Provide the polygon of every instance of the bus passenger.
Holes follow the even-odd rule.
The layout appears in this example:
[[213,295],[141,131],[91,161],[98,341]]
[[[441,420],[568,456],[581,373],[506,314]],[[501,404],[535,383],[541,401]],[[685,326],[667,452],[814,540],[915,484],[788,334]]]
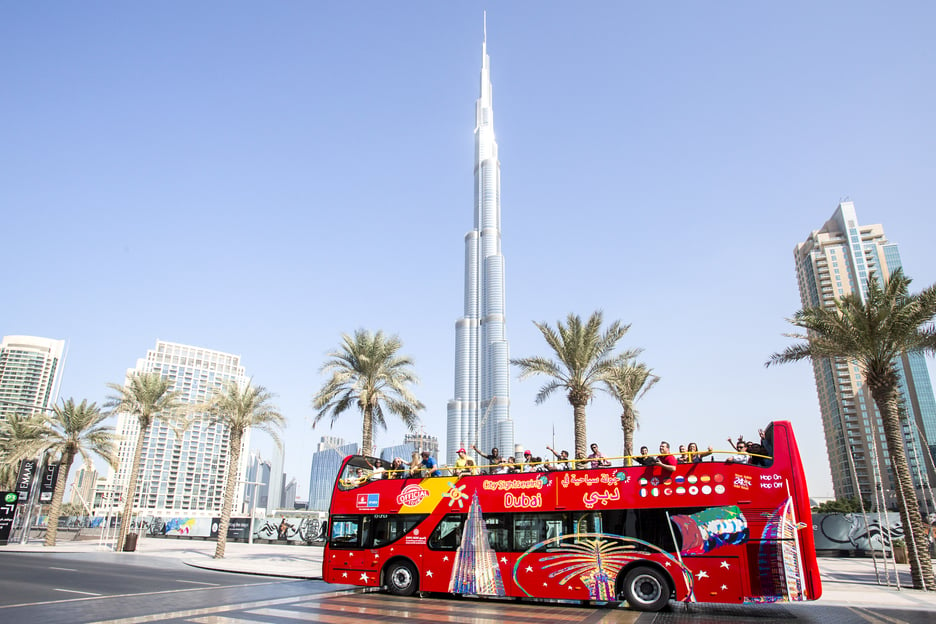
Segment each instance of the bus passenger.
[[679,451],[678,463],[691,463],[690,459],[687,453],[686,445],[680,444],[678,453]]
[[676,457],[670,453],[670,447],[668,441],[661,441],[659,449],[660,457],[655,458],[656,462],[654,465],[658,466],[667,472],[671,473],[675,472],[678,463]]
[[568,450],[562,450],[558,455],[552,447],[548,446],[546,448],[550,451],[557,460],[557,464],[556,469],[561,470],[571,470],[571,465]]
[[[741,439],[739,439],[736,444],[731,444],[739,454],[734,456],[729,457],[726,461],[726,463],[736,463],[745,464],[749,463],[749,456],[745,454],[747,451],[747,444]],[[731,438],[727,439],[731,443]]]
[[437,477],[442,476],[441,470],[439,470],[437,461],[430,455],[429,451],[422,451],[421,455],[422,457],[422,461],[420,465],[423,477]]
[[590,468],[610,467],[611,463],[605,457],[598,449],[598,445],[592,442],[591,447],[592,453],[586,459],[592,460],[590,464]]
[[388,473],[388,478],[395,478],[397,479],[405,477],[406,469],[406,465],[402,458],[397,457],[393,459],[390,467],[390,471]]
[[640,449],[640,456],[636,457],[635,460],[638,463],[644,466],[652,466],[656,465],[656,458],[648,456],[649,448],[643,445]]
[[523,461],[520,466],[520,472],[524,472],[524,473],[536,471],[536,466],[533,464],[534,460],[531,451],[527,450],[524,453],[524,457]]
[[460,476],[464,475],[477,474],[477,470],[476,465],[473,459],[467,457],[466,450],[464,448],[457,450],[458,457],[455,463],[454,476]]
[[713,447],[709,446],[707,452],[699,452],[697,444],[695,442],[691,442],[688,446],[688,451],[691,459],[691,463],[697,463],[702,462],[704,457],[711,455],[713,451]]
[[470,448],[475,451],[479,456],[485,458],[490,464],[487,474],[495,474],[494,471],[495,467],[501,462],[502,458],[499,454],[499,451],[497,447],[492,448],[490,456],[478,451],[480,450],[473,443]]

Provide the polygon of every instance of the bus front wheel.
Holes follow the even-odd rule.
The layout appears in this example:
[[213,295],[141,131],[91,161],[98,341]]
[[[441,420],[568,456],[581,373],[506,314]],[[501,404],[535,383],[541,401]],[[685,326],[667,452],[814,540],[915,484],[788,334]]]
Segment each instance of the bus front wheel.
[[654,568],[643,566],[639,566],[626,573],[622,589],[624,597],[631,608],[641,611],[658,611],[662,609],[668,604],[670,591],[668,582],[663,573]]
[[416,592],[417,584],[417,575],[415,567],[409,562],[400,560],[393,563],[388,567],[385,576],[387,589],[390,594],[401,596],[409,596]]

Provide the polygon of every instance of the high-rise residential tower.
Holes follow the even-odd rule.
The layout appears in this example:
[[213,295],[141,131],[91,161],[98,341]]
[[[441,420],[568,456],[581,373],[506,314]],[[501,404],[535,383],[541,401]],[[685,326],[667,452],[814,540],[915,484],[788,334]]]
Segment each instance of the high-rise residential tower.
[[[167,423],[159,419],[155,420],[144,438],[137,501],[134,507],[143,513],[166,516],[178,515],[182,512],[197,516],[220,515],[228,458],[229,429],[220,424],[209,424],[195,413],[193,423],[179,437]],[[202,403],[227,382],[234,382],[243,387],[249,382],[239,356],[197,347],[161,341],[157,341],[156,346],[127,374],[155,372],[172,381],[172,390],[178,391],[183,402],[189,404]],[[117,497],[123,494],[129,481],[132,460],[139,431],[139,423],[136,417],[118,414],[117,428],[121,441],[119,447],[119,466],[116,473],[111,469],[108,480]],[[243,482],[247,463],[250,433],[248,429],[242,442],[241,465],[233,467]],[[235,488],[234,513],[242,509],[244,488],[239,485]]]
[[505,269],[501,246],[500,166],[497,143],[495,138],[490,60],[487,52],[485,23],[480,80],[480,95],[476,103],[474,185],[474,226],[465,236],[464,315],[456,322],[454,398],[448,402],[447,413],[446,463],[453,463],[458,449],[476,444],[487,453],[491,447],[513,449],[514,430],[509,410],[509,352],[505,328]]
[[0,343],[0,419],[6,412],[27,415],[36,410],[47,412],[57,401],[64,359],[65,341],[39,337],[10,335],[4,337]]
[[[835,494],[837,498],[862,496],[864,500],[889,507],[894,503],[894,485],[882,423],[869,389],[863,382],[857,363],[843,359],[815,359],[813,364]],[[800,294],[803,306],[833,308],[837,299],[854,292],[866,296],[868,276],[886,279],[902,265],[897,245],[886,240],[882,225],[860,225],[852,201],[839,204],[831,219],[794,248]],[[936,486],[932,459],[936,454],[936,402],[923,354],[903,354],[897,365],[901,378],[900,389],[903,406],[908,416],[904,426],[904,438],[908,460],[919,499],[925,510],[934,511],[931,486]]]

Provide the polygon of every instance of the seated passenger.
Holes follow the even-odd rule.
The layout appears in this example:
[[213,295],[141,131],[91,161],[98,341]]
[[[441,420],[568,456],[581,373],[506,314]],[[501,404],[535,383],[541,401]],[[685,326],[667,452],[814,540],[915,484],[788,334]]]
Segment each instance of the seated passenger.
[[557,460],[556,467],[557,470],[572,470],[568,450],[562,450],[558,455],[552,447],[548,446],[546,448],[550,451]]
[[687,450],[686,445],[679,445],[679,451],[678,463],[691,463],[689,456],[687,454]]
[[736,443],[732,443],[730,437],[728,440],[739,454],[726,459],[726,463],[734,463],[745,464],[749,463],[749,456],[745,454],[747,451],[747,446],[743,439],[739,439]]
[[691,442],[688,446],[688,453],[690,457],[691,463],[697,463],[702,462],[704,457],[711,455],[713,452],[713,447],[709,446],[707,452],[702,452],[698,451],[698,447],[695,442]]
[[772,460],[766,448],[761,443],[747,442],[747,452],[752,454],[748,456],[748,463],[751,465],[763,467],[767,467],[772,464]]
[[640,448],[640,456],[636,457],[635,461],[641,465],[646,466],[652,466],[656,465],[656,458],[652,457],[648,455],[649,449],[645,445]]
[[388,472],[388,478],[404,478],[406,471],[406,465],[402,458],[397,457],[393,459],[393,460],[390,466],[390,470]]
[[453,472],[454,476],[477,474],[477,469],[474,460],[468,457],[464,448],[462,448],[457,451],[458,456],[455,462],[455,466]]

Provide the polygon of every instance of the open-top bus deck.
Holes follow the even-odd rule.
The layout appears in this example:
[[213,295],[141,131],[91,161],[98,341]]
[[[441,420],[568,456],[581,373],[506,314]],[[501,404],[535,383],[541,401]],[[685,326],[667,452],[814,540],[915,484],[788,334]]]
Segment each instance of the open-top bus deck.
[[392,593],[407,595],[417,591],[493,596],[589,601],[627,601],[632,608],[657,611],[671,600],[728,603],[816,600],[822,592],[814,550],[809,503],[799,451],[789,422],[779,421],[766,428],[766,440],[773,458],[764,466],[718,460],[717,455],[697,463],[678,464],[672,474],[658,466],[624,466],[523,473],[355,480],[356,469],[373,463],[373,458],[346,457],[334,491],[330,513],[330,536],[324,554],[323,575],[328,582],[387,588]]

